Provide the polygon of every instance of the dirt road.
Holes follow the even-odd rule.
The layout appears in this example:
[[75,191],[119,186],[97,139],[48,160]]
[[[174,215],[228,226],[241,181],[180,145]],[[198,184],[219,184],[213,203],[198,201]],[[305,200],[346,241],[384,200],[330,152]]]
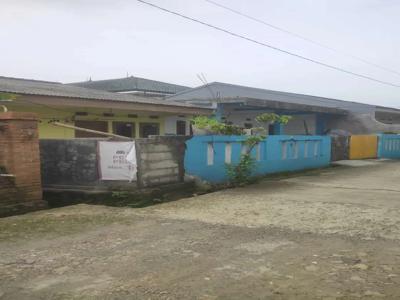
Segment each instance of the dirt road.
[[265,180],[255,185],[228,190],[140,209],[79,205],[0,219],[0,299],[326,299],[400,299],[400,162],[387,161],[383,162],[365,161],[351,163],[356,166],[337,167],[277,180]]

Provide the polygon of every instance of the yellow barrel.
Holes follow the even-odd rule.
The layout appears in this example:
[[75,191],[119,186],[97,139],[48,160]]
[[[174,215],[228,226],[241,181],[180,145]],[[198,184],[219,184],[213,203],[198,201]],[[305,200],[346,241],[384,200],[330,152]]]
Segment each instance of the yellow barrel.
[[350,139],[350,148],[349,155],[350,159],[360,159],[377,158],[377,153],[378,137],[375,135],[353,135]]

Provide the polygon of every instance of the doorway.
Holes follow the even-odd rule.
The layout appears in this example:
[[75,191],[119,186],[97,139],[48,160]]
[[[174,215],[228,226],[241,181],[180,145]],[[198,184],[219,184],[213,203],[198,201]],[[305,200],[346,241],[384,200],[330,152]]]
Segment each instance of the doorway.
[[127,122],[113,122],[113,133],[119,135],[127,137],[134,138],[135,136],[135,123]]

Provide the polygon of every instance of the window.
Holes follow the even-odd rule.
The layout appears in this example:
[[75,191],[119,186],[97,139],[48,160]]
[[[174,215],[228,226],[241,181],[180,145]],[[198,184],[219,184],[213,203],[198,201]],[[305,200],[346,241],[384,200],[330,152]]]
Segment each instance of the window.
[[186,135],[186,121],[180,120],[179,119],[176,123],[176,134],[179,135]]
[[[104,121],[94,121],[80,120],[76,120],[75,122],[75,126],[77,127],[81,127],[87,129],[99,131],[104,132],[108,132],[108,122]],[[75,137],[78,138],[89,138],[100,137],[104,137],[104,135],[97,134],[83,131],[79,130],[75,130]]]
[[159,135],[159,123],[140,123],[139,125],[140,137],[142,138],[146,138],[150,136],[151,135]]
[[134,123],[126,122],[113,122],[113,133],[119,135],[134,138],[135,136],[135,125]]
[[250,129],[254,126],[250,123],[244,123],[244,128],[246,129]]

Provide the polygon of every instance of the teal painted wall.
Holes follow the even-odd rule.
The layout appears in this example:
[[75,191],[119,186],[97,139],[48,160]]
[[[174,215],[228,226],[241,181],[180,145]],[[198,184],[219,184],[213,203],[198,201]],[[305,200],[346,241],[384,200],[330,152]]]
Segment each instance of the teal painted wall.
[[[328,136],[292,136],[279,135],[268,137],[253,149],[251,155],[256,159],[256,169],[253,175],[259,175],[282,172],[324,167],[330,165],[331,151],[331,138]],[[230,161],[234,164],[239,162],[243,147],[242,143],[246,138],[246,136],[195,136],[186,142],[187,146],[187,150],[185,156],[185,169],[187,174],[196,176],[206,181],[214,183],[219,183],[227,181],[226,166],[226,162]]]
[[379,141],[378,142],[378,158],[389,158],[400,159],[400,135],[390,134],[382,134],[378,135],[378,137]]

